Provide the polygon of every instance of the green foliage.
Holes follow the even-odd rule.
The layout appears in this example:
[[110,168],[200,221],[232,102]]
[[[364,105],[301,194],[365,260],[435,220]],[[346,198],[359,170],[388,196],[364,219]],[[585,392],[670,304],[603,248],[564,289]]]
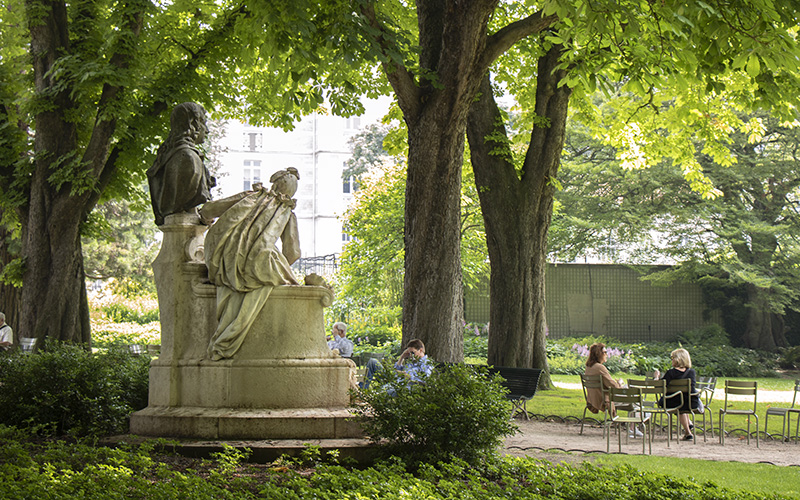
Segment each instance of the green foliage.
[[736,377],[773,377],[778,366],[778,356],[772,353],[706,342],[706,338],[719,340],[725,337],[717,328],[699,329],[705,333],[686,333],[684,337],[698,339],[697,343],[663,342],[653,342],[645,344],[625,344],[611,338],[593,337],[549,339],[547,345],[548,363],[551,373],[576,375],[584,372],[586,359],[588,355],[588,346],[596,342],[606,343],[610,358],[605,364],[610,372],[646,376],[652,374],[656,368],[663,373],[671,367],[669,356],[672,350],[681,347],[686,348],[690,353],[693,367],[699,376]]
[[498,376],[491,378],[471,367],[462,364],[438,366],[423,383],[409,384],[406,378],[387,363],[376,375],[368,390],[360,392],[359,397],[366,404],[355,407],[367,435],[375,441],[388,440],[388,451],[414,463],[433,463],[455,457],[473,465],[493,456],[504,437],[516,431],[515,425],[509,420],[505,393]]
[[41,352],[29,355],[17,351],[0,359],[0,384],[4,388],[0,393],[0,423],[36,429],[41,432],[56,434],[93,435],[125,431],[130,412],[146,407],[148,396],[148,374],[150,358],[146,355],[132,356],[126,348],[110,349],[106,352],[93,354],[79,346],[49,342]]
[[526,457],[499,459],[479,467],[457,459],[436,463],[421,464],[413,475],[400,460],[393,459],[361,469],[311,462],[314,468],[281,460],[273,467],[253,466],[241,462],[247,452],[227,450],[209,460],[195,460],[167,455],[162,450],[164,442],[147,441],[139,445],[123,445],[117,448],[93,447],[83,442],[31,441],[27,434],[11,427],[0,426],[0,490],[7,499],[40,498],[80,498],[95,500],[114,498],[153,498],[175,500],[190,497],[195,500],[244,500],[260,498],[295,500],[314,498],[379,498],[389,500],[420,498],[435,500],[553,499],[574,500],[598,497],[598,492],[612,491],[615,498],[626,500],[653,499],[739,500],[778,499],[786,491],[773,489],[774,493],[726,489],[713,480],[700,481],[636,469],[626,465],[581,466],[553,465]]
[[[402,303],[404,279],[404,221],[406,178],[406,169],[398,158],[394,157],[360,177],[362,184],[344,218],[344,229],[352,238],[342,253],[341,266],[337,275],[338,289],[337,306],[346,311],[345,316],[350,317],[353,311],[374,307],[399,308]],[[477,193],[471,172],[465,170],[462,185],[462,224],[461,239],[462,275],[466,287],[473,287],[488,274],[485,240]],[[390,130],[389,134],[398,132]]]
[[682,344],[691,345],[720,346],[730,345],[730,341],[729,336],[722,326],[714,323],[693,330],[687,331],[677,336],[676,341]]
[[463,346],[465,358],[480,358],[486,361],[488,354],[488,325],[484,325],[472,323],[468,323],[464,325],[464,342]]
[[159,321],[159,310],[139,311],[132,308],[123,303],[112,303],[102,307],[101,310],[106,314],[108,318],[115,322],[131,322],[143,325],[153,322]]
[[794,346],[794,347],[782,350],[778,362],[779,366],[784,369],[791,369],[796,370],[800,369],[800,346]]

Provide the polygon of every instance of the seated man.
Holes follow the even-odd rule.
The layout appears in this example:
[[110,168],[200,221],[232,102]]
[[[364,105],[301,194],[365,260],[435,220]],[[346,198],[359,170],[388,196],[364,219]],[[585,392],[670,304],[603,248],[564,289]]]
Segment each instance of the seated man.
[[348,358],[352,357],[354,346],[353,342],[346,338],[347,325],[342,322],[336,322],[333,326],[333,336],[332,340],[328,341],[328,346],[331,350],[338,349],[340,356]]
[[[433,370],[433,366],[428,357],[426,356],[424,343],[420,340],[416,339],[412,339],[407,345],[394,367],[398,371],[408,378],[409,383],[422,383],[425,377],[429,376]],[[367,389],[369,386],[375,373],[383,368],[380,361],[372,357],[367,364],[364,382],[363,383],[363,389]]]
[[4,322],[6,318],[4,313],[0,312],[0,351],[5,351],[10,349],[13,345],[13,330],[9,325]]

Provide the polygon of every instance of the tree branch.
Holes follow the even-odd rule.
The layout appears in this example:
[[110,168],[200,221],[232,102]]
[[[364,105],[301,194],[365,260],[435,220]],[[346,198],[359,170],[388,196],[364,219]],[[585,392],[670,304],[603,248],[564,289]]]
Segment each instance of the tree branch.
[[368,3],[362,7],[361,11],[369,22],[369,26],[381,34],[373,37],[386,61],[382,63],[387,78],[394,89],[399,105],[407,119],[417,117],[421,109],[421,97],[422,93],[412,73],[401,64],[393,59],[391,53],[394,48],[391,39],[389,29],[378,20],[373,3]]
[[541,10],[532,15],[508,25],[488,37],[487,44],[481,59],[481,66],[486,69],[501,55],[517,42],[522,39],[532,34],[541,32],[554,24],[558,19],[555,14],[544,17]]

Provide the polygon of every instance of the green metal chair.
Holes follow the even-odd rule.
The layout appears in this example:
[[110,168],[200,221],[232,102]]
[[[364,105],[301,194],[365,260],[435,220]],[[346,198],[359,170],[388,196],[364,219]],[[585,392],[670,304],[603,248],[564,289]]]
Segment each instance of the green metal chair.
[[667,408],[658,406],[658,401],[663,401],[670,396],[676,396],[679,394],[668,394],[666,380],[656,380],[652,379],[638,380],[628,379],[628,388],[635,388],[640,390],[644,398],[643,407],[644,411],[651,413],[651,422],[655,422],[655,416],[661,417],[666,416],[668,419],[667,432],[668,440],[667,445],[670,446],[670,442],[672,438],[672,417],[678,415],[678,408]]
[[[603,384],[602,377],[599,375],[593,375],[589,376],[585,375],[580,375],[584,398],[585,405],[581,422],[581,426],[579,434],[583,433],[585,419],[587,410],[589,410],[589,401],[587,395],[587,389],[597,389],[604,393],[607,391]],[[606,431],[606,423],[611,417],[610,406],[608,405],[602,410],[603,416],[602,424],[604,432]]]
[[[637,388],[621,388],[611,387],[609,391],[611,405],[628,406],[634,408],[638,408],[638,410],[628,413],[628,416],[623,416],[618,412],[610,421],[606,421],[606,427],[615,424],[641,425],[645,431],[642,441],[643,451],[644,455],[646,452],[646,447],[649,447],[649,453],[652,454],[652,434],[653,430],[650,424],[650,418],[649,414],[642,410],[644,401],[641,390]],[[610,429],[606,430],[607,452],[610,452]],[[621,453],[622,429],[618,429],[618,448]]]
[[[760,447],[758,431],[759,424],[756,410],[757,394],[757,381],[740,381],[726,380],[725,387],[725,402],[723,408],[719,409],[720,425],[719,433],[720,437],[720,443],[724,446],[725,434],[725,417],[727,414],[738,415],[747,415],[747,443],[750,444],[750,428],[751,416],[755,416],[756,422],[756,437],[757,447]],[[753,396],[752,409],[729,409],[728,406],[729,395],[746,396]]]
[[796,380],[795,383],[794,392],[791,407],[773,407],[767,408],[765,422],[765,435],[768,435],[767,431],[769,418],[770,415],[779,416],[783,418],[782,434],[784,441],[789,441],[788,431],[790,430],[791,419],[791,415],[794,414],[797,416],[797,423],[794,439],[800,439],[800,406],[797,405],[798,393],[800,393],[800,380]]

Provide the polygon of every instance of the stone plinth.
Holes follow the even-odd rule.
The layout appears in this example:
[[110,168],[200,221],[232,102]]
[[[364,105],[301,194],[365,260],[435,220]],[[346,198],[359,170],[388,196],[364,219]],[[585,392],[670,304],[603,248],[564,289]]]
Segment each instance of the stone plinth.
[[138,435],[211,439],[313,439],[357,437],[362,434],[357,425],[348,421],[350,363],[330,352],[325,341],[323,307],[331,304],[334,295],[326,287],[293,285],[275,287],[235,357],[218,361],[209,360],[205,352],[216,327],[216,287],[208,282],[206,265],[200,260],[204,227],[189,217],[169,216],[161,228],[165,235],[161,250],[154,264],[162,323],[162,353],[151,362],[149,406],[131,416],[131,432]]
[[362,431],[357,423],[350,420],[351,415],[347,408],[276,409],[272,410],[183,407],[165,408],[149,407],[134,414],[136,418],[131,420],[131,434],[150,436],[166,436],[178,438],[196,438],[222,440],[265,439],[339,439],[363,437]]

